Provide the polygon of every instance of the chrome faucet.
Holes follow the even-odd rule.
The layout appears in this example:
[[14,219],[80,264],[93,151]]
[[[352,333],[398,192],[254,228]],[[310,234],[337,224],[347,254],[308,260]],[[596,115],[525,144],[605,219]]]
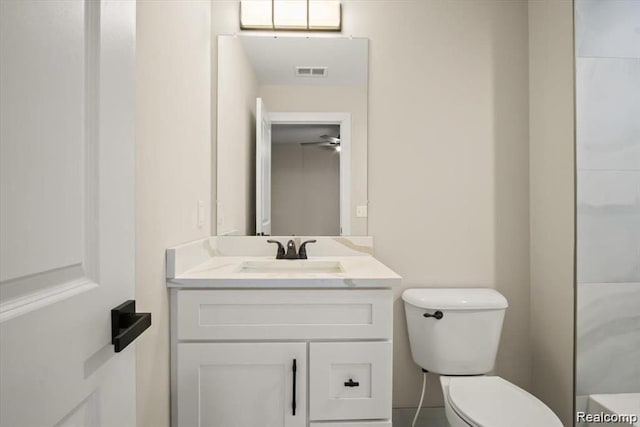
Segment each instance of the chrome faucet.
[[296,246],[294,240],[292,239],[288,241],[286,253],[283,245],[278,241],[270,239],[266,241],[269,243],[274,243],[278,245],[276,259],[308,259],[306,249],[306,245],[309,243],[315,243],[317,240],[310,240],[306,241],[301,244],[298,252],[296,252]]

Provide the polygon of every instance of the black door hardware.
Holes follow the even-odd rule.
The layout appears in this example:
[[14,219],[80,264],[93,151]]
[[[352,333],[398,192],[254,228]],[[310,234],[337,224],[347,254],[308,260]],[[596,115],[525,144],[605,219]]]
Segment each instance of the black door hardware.
[[357,387],[359,386],[359,382],[354,382],[351,378],[346,382],[344,382],[344,386],[347,387]]
[[111,310],[111,320],[112,342],[115,352],[120,352],[132,342],[145,330],[151,325],[151,313],[135,313],[135,300],[129,300]]
[[439,310],[432,314],[428,313],[423,314],[424,317],[427,318],[432,317],[438,320],[443,318],[443,314],[441,310],[440,312]]
[[293,378],[292,409],[292,415],[295,416],[296,414],[296,382],[297,364],[296,359],[293,359],[292,372]]

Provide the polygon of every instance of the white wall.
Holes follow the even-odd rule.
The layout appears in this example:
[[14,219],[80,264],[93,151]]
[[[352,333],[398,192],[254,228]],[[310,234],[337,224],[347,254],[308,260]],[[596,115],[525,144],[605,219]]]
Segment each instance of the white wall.
[[575,168],[573,34],[573,2],[531,0],[529,4],[530,154],[531,316],[532,391],[558,414],[565,425],[573,425],[573,408],[574,284]]
[[137,6],[137,73],[136,222],[136,298],[138,311],[152,313],[153,324],[137,341],[137,425],[141,427],[169,426],[169,331],[168,294],[165,281],[165,249],[179,243],[210,236],[209,212],[205,213],[205,224],[201,227],[197,227],[197,201],[202,200],[207,208],[211,203],[211,147],[210,2],[193,0],[188,2],[165,0],[161,1],[138,1]]
[[218,127],[218,138],[226,143],[218,146],[218,153],[220,161],[217,165],[217,173],[224,178],[218,182],[217,193],[218,203],[217,234],[255,235],[255,157],[256,119],[256,99],[258,95],[258,82],[240,39],[236,37],[218,38],[220,64],[225,64],[219,69],[218,82],[218,121],[226,125]]
[[351,235],[367,235],[367,218],[356,217],[356,206],[367,204],[367,88],[360,86],[317,86],[289,85],[285,86],[275,85],[263,85],[259,87],[260,95],[264,100],[269,110],[273,112],[351,112]]
[[[421,373],[411,360],[403,310],[399,297],[404,288],[422,286],[496,286],[510,301],[497,366],[497,373],[527,389],[531,381],[529,330],[528,130],[527,3],[523,1],[494,2],[385,1],[343,1],[344,35],[369,38],[368,161],[369,234],[374,237],[377,257],[404,277],[403,285],[396,290],[394,345],[394,407],[415,407],[420,391]],[[238,2],[213,2],[213,32],[230,34],[238,31]],[[432,376],[428,385],[427,406],[442,405],[439,383]],[[213,79],[215,83],[216,57],[214,53]]]
[[[394,407],[416,407],[422,375],[410,358],[403,308],[398,297],[404,288],[430,286],[493,286],[506,295],[509,304],[496,369],[497,373],[525,388],[530,386],[528,231],[527,7],[525,2],[352,1],[344,5],[344,34],[370,37],[369,111],[369,234],[374,235],[376,256],[404,277],[403,286],[397,290],[394,329]],[[428,385],[427,406],[442,404],[439,383],[432,376]]]

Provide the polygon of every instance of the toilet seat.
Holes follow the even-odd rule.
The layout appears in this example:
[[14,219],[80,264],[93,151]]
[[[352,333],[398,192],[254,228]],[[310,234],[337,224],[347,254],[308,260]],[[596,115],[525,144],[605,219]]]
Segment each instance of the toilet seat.
[[448,386],[448,399],[453,410],[466,422],[471,426],[484,427],[562,427],[562,423],[552,411],[538,399],[520,388],[497,376],[479,376],[475,377],[451,377]]

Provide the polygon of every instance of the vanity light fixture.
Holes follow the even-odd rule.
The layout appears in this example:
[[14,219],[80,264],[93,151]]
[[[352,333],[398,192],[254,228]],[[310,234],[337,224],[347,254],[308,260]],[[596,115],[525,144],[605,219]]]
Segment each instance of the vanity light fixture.
[[341,31],[341,4],[339,0],[240,0],[240,27],[244,30],[288,30],[311,31]]

